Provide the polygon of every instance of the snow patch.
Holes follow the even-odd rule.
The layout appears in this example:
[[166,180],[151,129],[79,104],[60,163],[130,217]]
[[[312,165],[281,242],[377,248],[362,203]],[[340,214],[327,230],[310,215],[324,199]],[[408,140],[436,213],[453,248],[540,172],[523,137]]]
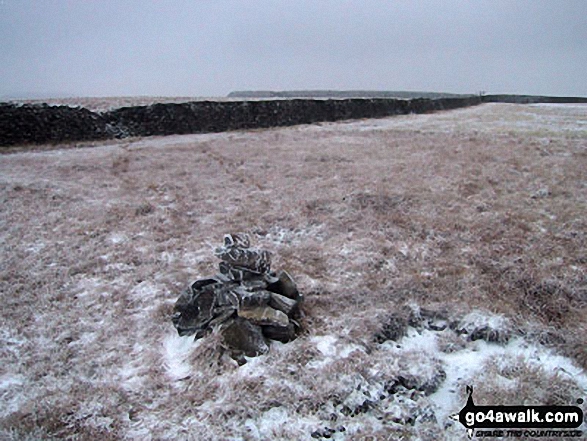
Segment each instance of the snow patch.
[[310,342],[314,344],[323,357],[322,359],[310,361],[307,365],[308,367],[317,369],[321,368],[335,360],[347,358],[356,350],[364,351],[360,346],[353,344],[341,344],[336,336],[328,335],[323,336],[315,336],[310,338]]
[[281,407],[275,407],[270,409],[263,414],[263,418],[259,422],[259,430],[262,435],[267,436],[273,432],[277,432],[279,428],[288,423],[288,419],[289,421],[287,410]]
[[305,228],[299,228],[291,229],[291,228],[275,226],[271,228],[264,234],[258,233],[260,236],[264,236],[265,240],[277,245],[290,245],[299,243],[307,237],[311,237],[321,239],[321,226],[316,226]]
[[0,417],[3,417],[17,411],[20,407],[22,402],[26,400],[24,392],[27,389],[23,387],[25,383],[25,378],[23,375],[8,373],[6,373],[0,376]]
[[192,353],[200,344],[202,340],[201,339],[194,342],[194,336],[180,336],[176,334],[166,336],[163,342],[163,351],[164,363],[168,376],[175,381],[183,379],[187,377],[192,373],[191,366],[187,361],[188,358]]
[[0,376],[0,391],[8,388],[14,386],[22,385],[24,382],[24,376],[20,375],[15,375],[8,373],[5,374]]
[[[458,399],[459,393],[464,385],[476,385],[482,379],[488,364],[497,362],[499,367],[506,368],[522,361],[526,366],[542,369],[544,373],[566,377],[573,382],[587,394],[587,372],[575,365],[571,359],[558,355],[548,348],[529,342],[521,337],[511,338],[505,345],[481,340],[470,341],[464,336],[457,336],[451,328],[439,331],[425,329],[421,330],[409,327],[405,337],[398,342],[386,341],[379,346],[380,351],[389,353],[389,359],[399,363],[399,372],[422,379],[432,378],[440,368],[447,376],[437,390],[427,398],[433,404],[438,423],[442,427],[449,421],[447,416],[460,410],[466,404]],[[475,311],[462,318],[461,326],[472,332],[475,328],[487,326],[500,332],[506,332],[511,325],[506,317]],[[329,336],[314,339],[318,349],[327,359],[336,353],[336,340]],[[463,348],[449,353],[443,352],[440,342],[447,337],[457,337],[463,339]],[[515,381],[504,378],[492,379],[505,388],[515,387]],[[326,360],[320,360],[321,365],[325,364]]]
[[[414,328],[408,327],[407,334],[401,341],[401,345],[397,345],[404,351],[422,351],[428,354],[437,353],[438,351],[436,339],[437,339],[437,332],[429,330],[419,331]],[[391,342],[385,342],[384,345],[390,345]]]
[[128,237],[124,234],[118,233],[112,233],[108,238],[109,241],[113,244],[117,245],[125,242],[128,241]]
[[46,245],[44,243],[40,242],[36,242],[27,247],[26,250],[27,252],[34,253],[34,254],[38,253],[44,249]]
[[[188,267],[193,267],[200,263],[205,263],[209,262],[210,258],[210,249],[203,249],[193,252],[188,252],[184,253],[182,258],[180,260]],[[211,244],[208,248],[215,249]]]
[[501,345],[478,340],[470,343],[465,349],[448,354],[437,352],[433,355],[441,359],[446,375],[446,379],[439,389],[429,397],[437,407],[437,416],[439,423],[445,422],[449,414],[458,411],[465,404],[456,400],[458,388],[464,384],[469,384],[474,386],[476,381],[481,377],[487,363],[496,359],[504,366],[512,364],[521,357],[526,364],[543,368],[549,373],[564,373],[587,393],[587,375],[569,359],[555,354],[549,349],[531,344],[520,338],[514,338],[506,345]]
[[503,316],[496,314],[489,314],[479,311],[472,311],[472,312],[464,316],[459,323],[459,328],[465,330],[470,334],[476,329],[484,327],[487,327],[491,329],[505,331],[503,332],[509,331],[510,325],[510,321]]

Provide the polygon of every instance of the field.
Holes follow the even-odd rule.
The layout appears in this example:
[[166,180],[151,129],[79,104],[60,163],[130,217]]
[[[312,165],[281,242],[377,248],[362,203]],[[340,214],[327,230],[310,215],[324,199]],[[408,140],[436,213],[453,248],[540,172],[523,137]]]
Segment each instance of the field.
[[[466,439],[465,428],[447,418],[466,404],[465,385],[473,385],[476,404],[575,404],[587,395],[587,105],[485,105],[431,114],[215,134],[158,137],[89,144],[44,147],[0,155],[0,298],[0,439],[317,439]],[[273,252],[273,267],[290,272],[305,296],[303,334],[291,344],[272,344],[270,353],[240,367],[225,354],[217,334],[198,341],[177,335],[170,318],[174,302],[190,281],[217,272],[213,251],[226,232],[250,232],[255,245]],[[427,326],[413,317],[432,317],[451,326]],[[482,339],[470,341],[475,330],[481,330]]]

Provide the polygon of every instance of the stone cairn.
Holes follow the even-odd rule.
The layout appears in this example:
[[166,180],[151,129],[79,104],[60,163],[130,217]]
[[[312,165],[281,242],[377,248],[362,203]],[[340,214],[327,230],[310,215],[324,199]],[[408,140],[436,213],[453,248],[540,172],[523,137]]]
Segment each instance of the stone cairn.
[[271,256],[268,251],[250,247],[250,237],[243,233],[225,234],[223,246],[216,249],[215,254],[221,261],[219,265],[219,273],[211,277],[198,280],[191,284],[178,299],[175,305],[172,320],[180,336],[194,335],[197,340],[213,330],[219,331],[233,359],[242,364],[246,361],[244,357],[252,357],[264,354],[269,350],[268,341],[275,340],[286,343],[295,339],[301,328],[297,321],[300,317],[300,304],[303,298],[290,275],[286,271],[270,272]]

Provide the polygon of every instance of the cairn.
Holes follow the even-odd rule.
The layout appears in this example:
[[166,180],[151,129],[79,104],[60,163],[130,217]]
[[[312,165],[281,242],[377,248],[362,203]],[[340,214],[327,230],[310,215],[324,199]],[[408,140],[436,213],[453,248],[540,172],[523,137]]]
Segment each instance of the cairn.
[[268,251],[250,247],[249,235],[243,233],[225,234],[223,245],[215,250],[215,255],[221,260],[219,264],[219,273],[211,277],[197,280],[190,285],[178,299],[175,305],[172,320],[180,336],[194,335],[197,340],[215,329],[220,332],[231,356],[242,365],[245,361],[245,356],[252,357],[264,354],[269,350],[268,341],[274,340],[286,343],[295,339],[300,330],[300,324],[296,321],[300,316],[300,304],[303,298],[290,275],[285,271],[271,272],[271,255]]

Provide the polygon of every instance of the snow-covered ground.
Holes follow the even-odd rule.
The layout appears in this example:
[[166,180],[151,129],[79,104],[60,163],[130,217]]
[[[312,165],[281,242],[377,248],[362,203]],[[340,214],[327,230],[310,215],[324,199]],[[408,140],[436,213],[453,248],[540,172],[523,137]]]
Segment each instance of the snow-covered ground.
[[[476,404],[572,404],[587,397],[587,298],[585,293],[587,234],[587,106],[489,105],[432,114],[214,134],[144,138],[7,154],[0,161],[0,438],[217,439],[465,439],[465,429],[447,417],[465,405],[465,385],[474,386]],[[290,344],[273,343],[270,352],[239,367],[222,350],[221,338],[215,333],[197,342],[177,335],[170,320],[174,301],[191,280],[217,272],[212,251],[226,232],[249,231],[255,244],[274,253],[274,267],[289,270],[305,296],[304,334]],[[448,327],[407,326],[405,337],[380,339],[392,317],[401,317],[412,305],[444,314]],[[469,339],[477,330],[496,342]]]

